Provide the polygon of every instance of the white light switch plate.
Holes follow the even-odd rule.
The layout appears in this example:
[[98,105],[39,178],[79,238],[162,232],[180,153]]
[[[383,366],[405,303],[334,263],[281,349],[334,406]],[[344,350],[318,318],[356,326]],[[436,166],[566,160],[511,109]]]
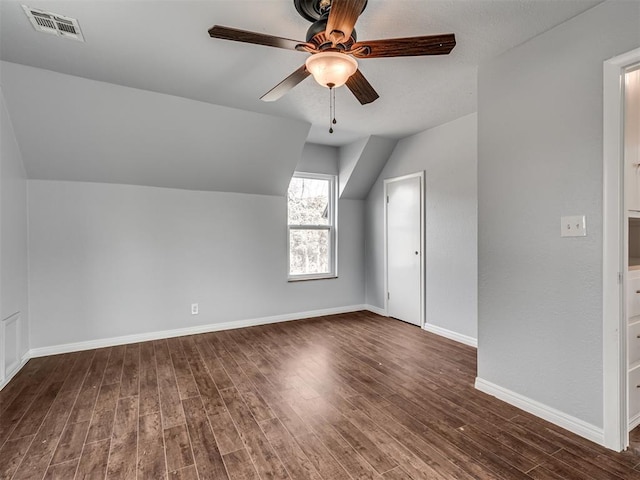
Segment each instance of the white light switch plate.
[[561,216],[561,237],[571,237],[586,236],[586,219],[585,215],[580,215],[576,216]]

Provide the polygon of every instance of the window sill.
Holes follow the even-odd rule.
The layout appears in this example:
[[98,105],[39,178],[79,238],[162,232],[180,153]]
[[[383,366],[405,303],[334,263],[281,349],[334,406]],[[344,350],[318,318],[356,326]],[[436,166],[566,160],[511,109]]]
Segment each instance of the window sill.
[[293,282],[309,281],[314,280],[318,280],[337,279],[339,276],[332,274],[328,274],[326,275],[307,275],[303,276],[303,275],[291,277],[288,277],[287,281],[290,283]]

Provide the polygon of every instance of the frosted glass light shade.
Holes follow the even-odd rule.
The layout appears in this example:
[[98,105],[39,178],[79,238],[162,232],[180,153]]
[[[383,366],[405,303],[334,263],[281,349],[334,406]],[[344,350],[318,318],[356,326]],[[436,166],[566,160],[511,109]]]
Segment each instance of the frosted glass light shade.
[[305,64],[307,69],[318,83],[323,86],[329,88],[329,86],[336,88],[345,84],[349,77],[355,73],[358,67],[357,61],[349,55],[337,52],[324,52],[315,54],[307,58]]

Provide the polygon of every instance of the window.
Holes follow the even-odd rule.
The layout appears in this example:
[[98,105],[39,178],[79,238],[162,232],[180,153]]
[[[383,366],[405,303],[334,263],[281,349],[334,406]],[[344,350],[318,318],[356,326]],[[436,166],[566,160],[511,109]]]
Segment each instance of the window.
[[331,278],[336,276],[336,221],[337,216],[336,185],[336,177],[331,175],[300,173],[295,173],[290,183],[288,191],[288,222],[289,280],[300,280],[324,278]]

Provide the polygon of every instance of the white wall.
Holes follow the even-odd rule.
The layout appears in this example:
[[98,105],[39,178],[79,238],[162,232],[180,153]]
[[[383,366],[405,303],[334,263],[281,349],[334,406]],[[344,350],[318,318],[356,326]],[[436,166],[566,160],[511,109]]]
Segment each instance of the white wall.
[[[362,304],[364,296],[363,267],[363,201],[341,201],[339,205],[339,279],[287,283],[286,265],[286,201],[284,197],[182,190],[90,183],[29,180],[30,271],[32,334],[32,348],[120,336]],[[200,315],[190,315],[190,303],[199,303]]]
[[[478,376],[484,380],[596,427],[602,427],[603,390],[602,381],[602,206],[603,60],[640,46],[640,3],[636,1],[610,1],[602,4],[480,66],[479,73],[478,135],[479,139],[479,327]],[[586,214],[588,236],[581,238],[560,238],[560,215]]]
[[[27,249],[27,199],[26,176],[20,152],[9,116],[5,106],[4,97],[0,89],[0,319],[3,323],[0,327],[0,358],[6,362],[6,368],[18,360],[29,350],[28,276],[27,271],[28,260]],[[3,321],[17,313],[19,313],[18,325],[11,325]],[[0,367],[0,387],[5,379],[5,369]],[[7,326],[7,338],[2,338],[3,324]],[[19,342],[16,346],[15,329],[19,331]],[[8,370],[7,377],[14,372]]]
[[368,195],[365,214],[366,242],[366,303],[382,309],[384,302],[384,253],[383,249],[384,225],[383,179],[391,178],[424,170],[426,183],[425,201],[426,225],[426,323],[475,339],[477,335],[477,189],[477,123],[476,114],[471,114],[446,124],[400,140],[383,170]]

